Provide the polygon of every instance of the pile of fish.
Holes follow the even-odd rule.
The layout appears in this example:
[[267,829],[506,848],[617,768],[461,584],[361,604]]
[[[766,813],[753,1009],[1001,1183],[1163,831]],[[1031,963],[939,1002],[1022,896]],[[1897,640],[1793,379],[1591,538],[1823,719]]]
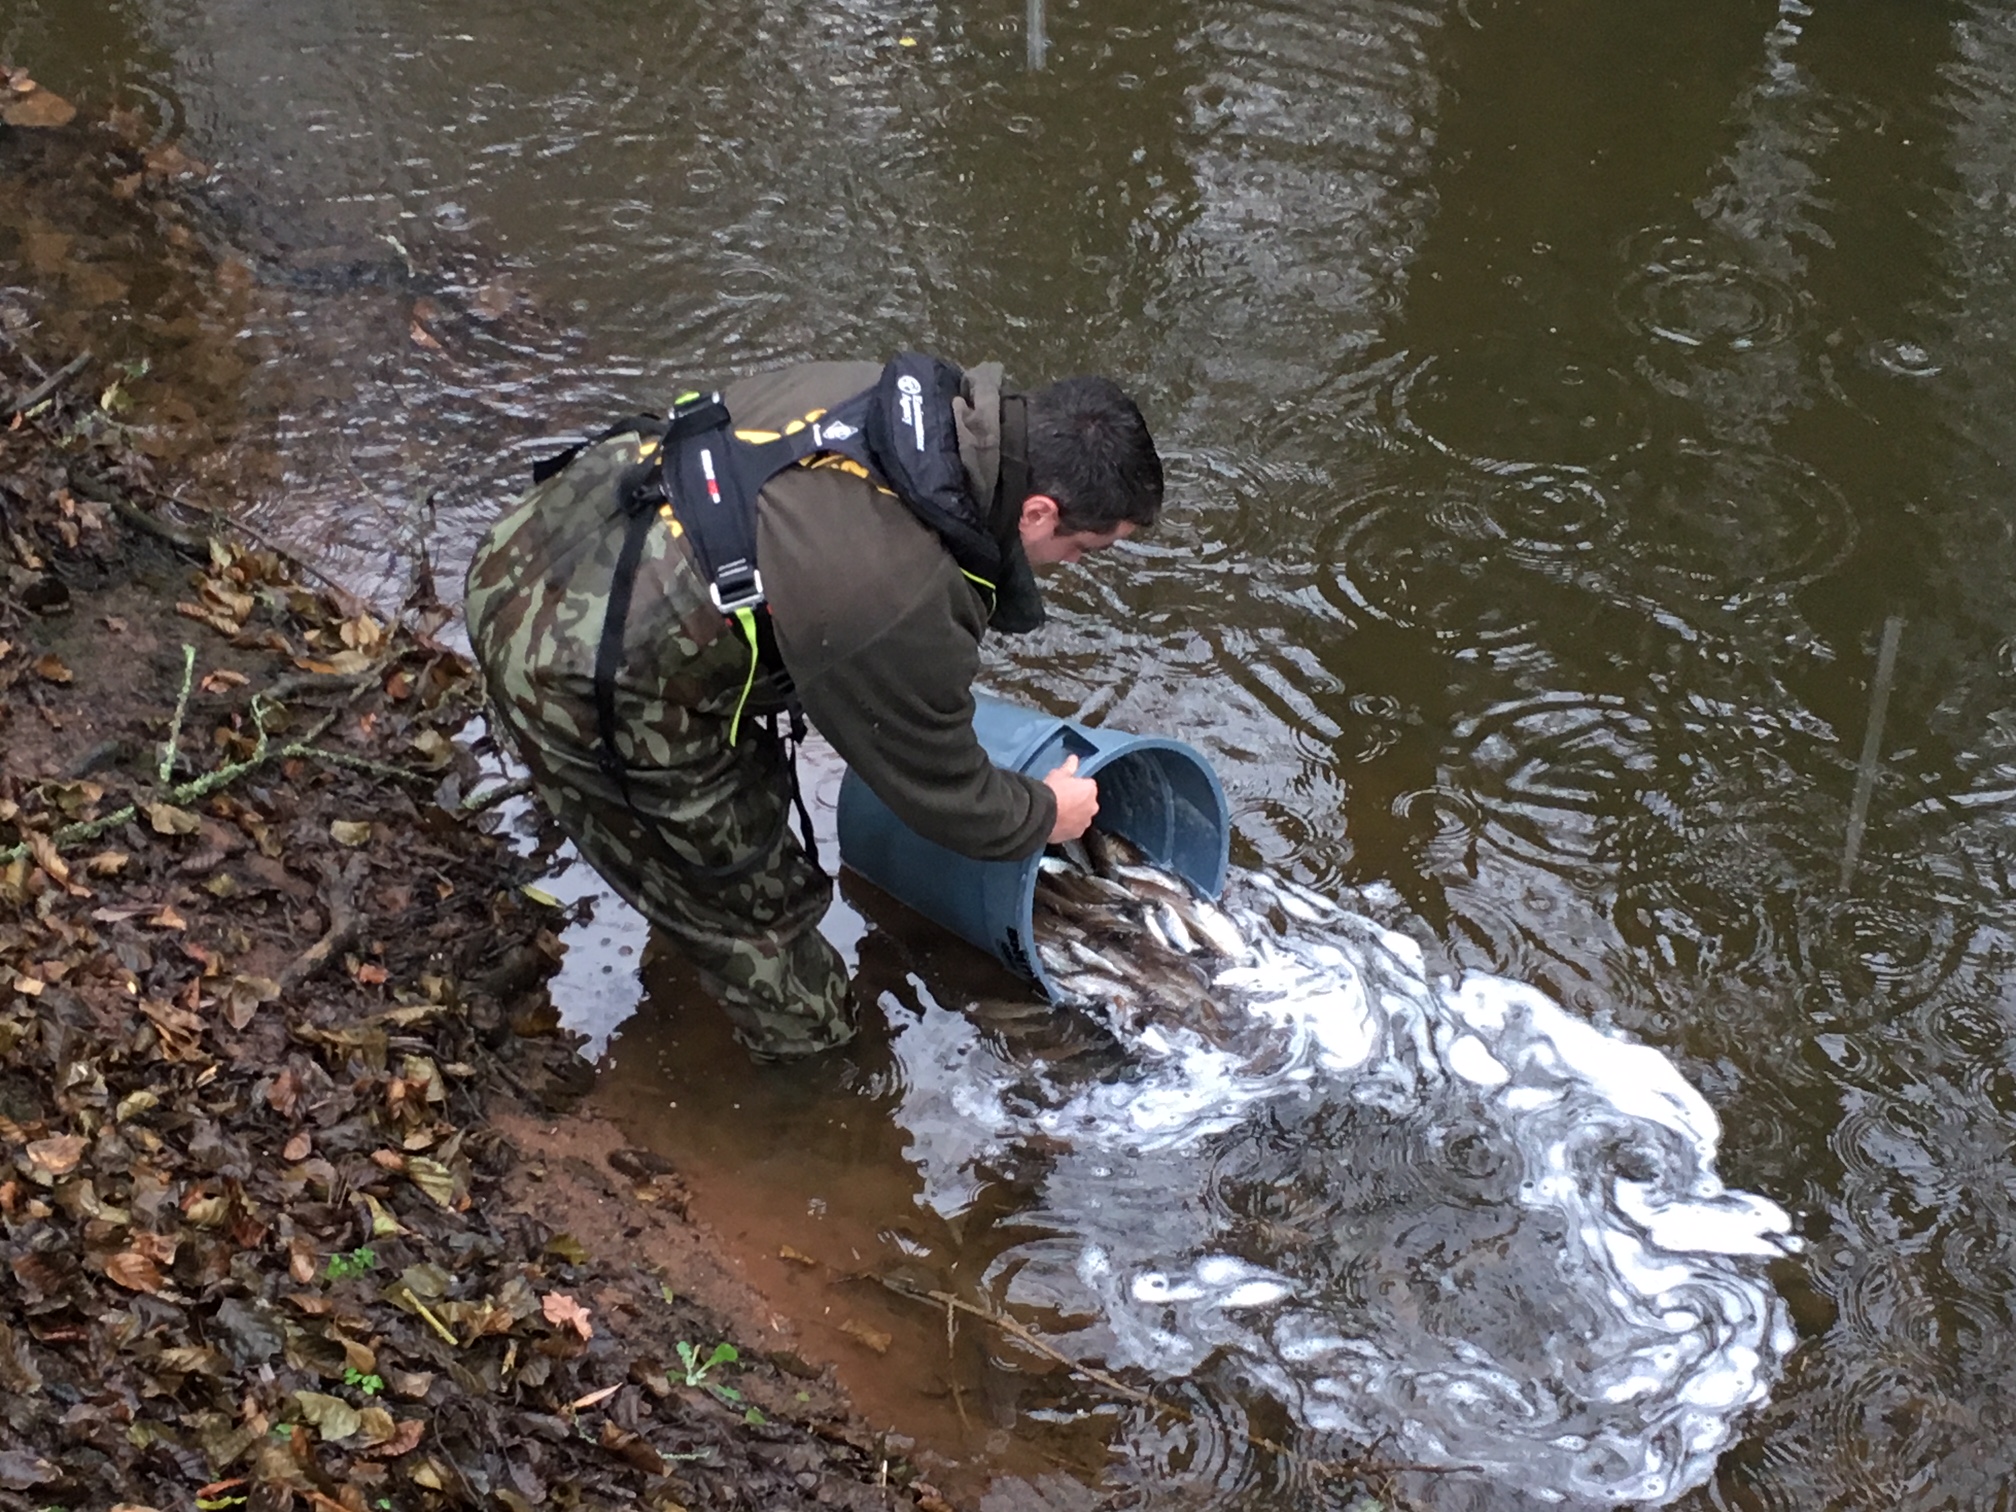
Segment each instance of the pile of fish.
[[1034,924],[1038,954],[1053,987],[1074,1003],[1105,1008],[1121,1028],[1135,1028],[1156,1011],[1212,1011],[1211,979],[1216,970],[1249,954],[1247,939],[1227,915],[1175,873],[1151,864],[1145,853],[1123,837],[1094,828],[1081,839],[1050,847],[1042,860],[1035,889]]
[[[1432,969],[1390,889],[1333,901],[1280,877],[1234,869],[1221,900],[1209,901],[1116,836],[1096,834],[1044,858],[1034,908],[1039,954],[1053,990],[1082,1011],[1030,1013],[1003,1032],[994,1013],[888,1003],[921,1204],[970,1226],[990,1214],[983,1283],[990,1306],[1080,1320],[1059,1344],[1102,1364],[1195,1383],[1229,1412],[1254,1391],[1285,1408],[1305,1453],[1376,1441],[1394,1458],[1444,1470],[1409,1490],[1424,1506],[1589,1509],[1668,1503],[1702,1484],[1781,1373],[1794,1336],[1767,1267],[1799,1248],[1788,1213],[1762,1196],[1725,1187],[1714,1170],[1720,1129],[1714,1110],[1664,1053],[1584,1021],[1529,984],[1475,972],[1451,979]],[[1200,1420],[1186,1463],[1239,1454]],[[1087,1031],[1109,1048],[1082,1053]]]

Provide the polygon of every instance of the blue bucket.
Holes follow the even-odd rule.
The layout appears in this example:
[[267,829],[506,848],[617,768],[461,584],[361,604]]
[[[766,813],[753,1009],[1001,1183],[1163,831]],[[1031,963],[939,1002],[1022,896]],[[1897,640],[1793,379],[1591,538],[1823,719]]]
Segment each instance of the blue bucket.
[[[975,733],[994,764],[1039,779],[1075,754],[1079,775],[1098,779],[1100,804],[1096,825],[1137,845],[1155,864],[1177,873],[1207,896],[1217,897],[1224,884],[1228,861],[1229,811],[1221,783],[1204,757],[1183,742],[1083,726],[982,694],[976,696]],[[842,861],[897,900],[999,959],[1013,971],[1036,982],[1052,999],[1061,996],[1036,955],[1033,928],[1034,893],[1042,852],[1021,861],[978,862],[915,835],[850,769],[843,779],[836,809]]]

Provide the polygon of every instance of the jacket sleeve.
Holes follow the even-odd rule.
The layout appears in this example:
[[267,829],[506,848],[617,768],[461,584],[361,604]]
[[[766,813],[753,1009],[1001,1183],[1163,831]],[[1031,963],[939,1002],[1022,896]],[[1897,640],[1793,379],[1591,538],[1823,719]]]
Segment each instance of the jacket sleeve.
[[910,586],[915,597],[889,614],[876,636],[823,665],[797,689],[808,716],[862,780],[911,830],[955,852],[981,860],[1021,859],[1041,849],[1055,823],[1055,797],[1043,782],[995,767],[973,733],[973,687],[986,615],[977,595],[948,569]]

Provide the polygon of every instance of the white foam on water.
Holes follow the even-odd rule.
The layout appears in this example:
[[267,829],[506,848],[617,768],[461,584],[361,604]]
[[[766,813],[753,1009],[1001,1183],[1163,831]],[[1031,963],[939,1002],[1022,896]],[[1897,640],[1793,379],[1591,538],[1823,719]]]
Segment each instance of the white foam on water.
[[[986,1162],[1023,1143],[1042,1148],[1042,1188],[1025,1220],[1046,1237],[995,1263],[1007,1304],[1026,1294],[1100,1320],[1073,1341],[1108,1364],[1178,1377],[1224,1361],[1315,1430],[1380,1440],[1388,1457],[1475,1472],[1545,1502],[1575,1506],[1665,1503],[1700,1484],[1778,1375],[1794,1338],[1764,1262],[1796,1250],[1787,1213],[1764,1197],[1726,1189],[1712,1168],[1721,1132],[1714,1110],[1662,1052],[1584,1023],[1531,985],[1484,975],[1432,980],[1415,941],[1306,891],[1242,873],[1226,899],[1251,948],[1212,979],[1223,1022],[1211,1037],[1169,1015],[1127,1030],[1127,1073],[1079,1086],[1020,1074],[961,1016],[936,1010],[898,1028],[895,1047],[910,1069],[903,1108],[927,1203],[950,1216],[965,1210]],[[1239,1213],[1275,1207],[1290,1221],[1256,1226]],[[1076,1235],[1075,1261],[1059,1270],[1060,1235]]]

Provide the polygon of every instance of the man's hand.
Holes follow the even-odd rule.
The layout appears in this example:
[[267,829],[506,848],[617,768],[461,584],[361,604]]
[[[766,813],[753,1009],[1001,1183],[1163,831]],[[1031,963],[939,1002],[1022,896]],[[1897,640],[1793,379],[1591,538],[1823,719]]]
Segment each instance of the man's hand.
[[1073,755],[1042,779],[1056,798],[1056,820],[1048,839],[1053,844],[1078,839],[1089,829],[1098,810],[1098,790],[1096,780],[1076,776],[1078,757]]

